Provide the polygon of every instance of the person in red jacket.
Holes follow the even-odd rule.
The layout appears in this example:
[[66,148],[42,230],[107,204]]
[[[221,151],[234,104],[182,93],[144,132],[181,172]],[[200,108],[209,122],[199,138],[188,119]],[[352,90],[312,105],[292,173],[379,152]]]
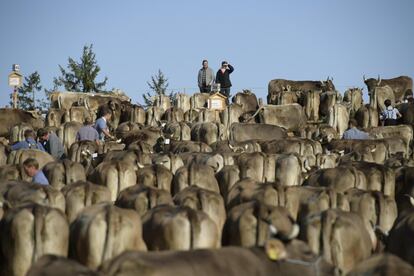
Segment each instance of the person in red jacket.
[[216,81],[217,85],[219,82],[220,86],[220,92],[227,97],[230,97],[230,89],[232,85],[230,79],[230,75],[234,70],[233,66],[228,63],[227,61],[223,61],[221,67],[218,71],[216,75]]

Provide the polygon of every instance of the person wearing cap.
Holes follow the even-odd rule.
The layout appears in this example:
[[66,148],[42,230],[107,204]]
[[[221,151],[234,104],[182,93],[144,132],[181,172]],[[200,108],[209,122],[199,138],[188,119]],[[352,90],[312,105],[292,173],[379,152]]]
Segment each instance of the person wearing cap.
[[208,93],[211,91],[211,87],[214,81],[214,73],[212,69],[208,67],[208,61],[203,59],[202,64],[202,68],[199,70],[198,75],[198,85],[201,93]]
[[49,182],[42,170],[39,169],[39,164],[37,160],[33,158],[27,158],[23,163],[23,168],[25,172],[28,176],[32,177],[32,182],[42,185],[49,185]]
[[43,151],[45,151],[43,145],[35,140],[35,134],[33,130],[31,129],[26,129],[24,132],[24,134],[25,140],[18,142],[11,146],[9,149],[10,150],[29,149],[37,149]]
[[44,128],[40,128],[37,133],[38,138],[47,152],[56,159],[62,159],[65,157],[64,154],[64,147],[61,141],[57,135],[55,133],[51,132]]
[[355,119],[351,119],[349,122],[349,129],[345,131],[343,135],[343,139],[352,139],[359,140],[370,139],[369,134],[365,132],[358,129],[357,126],[357,122]]
[[97,141],[95,142],[99,143],[99,135],[98,131],[94,128],[92,119],[88,116],[89,117],[86,117],[84,122],[84,126],[79,129],[76,135],[76,141]]
[[217,71],[216,78],[216,83],[220,83],[220,92],[227,97],[230,97],[230,89],[232,85],[230,79],[230,74],[234,71],[234,67],[227,62],[228,61],[223,61],[222,64],[221,68]]
[[392,106],[391,104],[391,100],[387,99],[384,101],[385,109],[382,113],[381,112],[380,119],[384,121],[384,126],[392,126],[397,124],[397,118],[403,117],[402,116],[398,110],[398,109]]

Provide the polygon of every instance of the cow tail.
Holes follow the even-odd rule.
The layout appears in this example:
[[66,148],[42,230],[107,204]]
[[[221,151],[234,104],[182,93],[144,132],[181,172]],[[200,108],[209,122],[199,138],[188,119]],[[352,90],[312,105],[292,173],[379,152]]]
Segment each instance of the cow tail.
[[33,239],[34,239],[33,245],[34,249],[33,247],[32,263],[35,263],[43,254],[42,234],[45,222],[46,210],[46,208],[42,206],[35,205],[32,210],[32,213],[34,217],[34,223],[33,227],[34,233]]
[[62,109],[62,101],[60,93],[58,96],[57,102],[58,100],[58,107],[61,111]]
[[69,173],[69,169],[70,165],[68,160],[64,159],[66,160],[63,160],[62,165],[63,163],[64,173],[65,185],[68,185],[69,183],[69,176],[68,178]]
[[122,175],[126,174],[123,171],[121,174],[122,169],[121,164],[120,162],[116,162],[116,168],[118,177],[117,190],[117,194],[118,196],[121,190],[121,187]]
[[191,110],[191,109],[195,109],[195,96],[194,95],[190,97],[190,112]]
[[105,213],[105,221],[107,225],[106,229],[106,233],[104,243],[103,249],[101,257],[101,263],[104,263],[103,262],[111,257],[112,250],[113,240],[115,233],[113,225],[116,221],[114,218],[115,214],[113,214],[113,211],[110,204],[104,207]]
[[373,192],[370,194],[372,194],[375,200],[375,209],[376,219],[375,226],[380,226],[380,230],[385,230],[381,228],[383,220],[382,217],[386,211],[385,200],[383,194],[379,192]]
[[93,204],[92,199],[92,193],[91,188],[92,188],[90,184],[88,182],[85,186],[84,195],[84,207],[85,207],[89,206]]

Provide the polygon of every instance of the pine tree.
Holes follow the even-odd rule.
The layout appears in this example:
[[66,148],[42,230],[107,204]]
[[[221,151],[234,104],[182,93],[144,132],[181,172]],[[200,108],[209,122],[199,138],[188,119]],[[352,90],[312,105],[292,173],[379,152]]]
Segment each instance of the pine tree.
[[96,82],[96,79],[101,69],[97,64],[95,52],[94,54],[93,50],[93,46],[92,44],[88,46],[84,45],[82,57],[80,58],[80,62],[75,61],[74,59],[69,57],[68,59],[67,72],[63,67],[59,65],[61,76],[53,80],[57,87],[63,86],[66,91],[87,92],[104,92],[104,88],[108,79],[106,76],[102,82]]
[[[41,84],[40,86],[40,82],[41,82],[39,73],[36,70],[35,72],[24,78],[24,82],[22,86],[18,89],[18,98],[17,107],[20,109],[29,110],[33,110],[37,107],[36,103],[40,103],[42,101],[38,98],[36,102],[36,95],[42,88]],[[12,102],[10,102],[11,107],[12,106]]]
[[[167,79],[160,69],[159,69],[157,74],[151,77],[151,81],[146,83],[150,87],[150,91],[145,93],[143,96],[145,104],[145,105],[150,106],[154,105],[153,104],[153,97],[155,96],[162,95],[166,95],[167,89],[169,84]],[[173,101],[175,97],[175,94],[176,93],[172,92],[167,96]]]

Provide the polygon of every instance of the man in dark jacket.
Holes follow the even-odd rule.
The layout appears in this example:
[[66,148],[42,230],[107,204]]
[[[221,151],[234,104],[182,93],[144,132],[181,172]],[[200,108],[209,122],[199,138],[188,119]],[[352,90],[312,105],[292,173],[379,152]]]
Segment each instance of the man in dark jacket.
[[49,133],[46,129],[42,128],[38,130],[37,135],[40,141],[44,147],[46,151],[56,159],[63,159],[64,157],[64,147],[62,143],[56,134],[51,132]]
[[216,75],[216,83],[220,83],[220,92],[227,97],[230,97],[230,88],[232,85],[230,79],[230,75],[234,70],[233,66],[232,66],[226,61],[222,61],[222,66],[218,71]]

